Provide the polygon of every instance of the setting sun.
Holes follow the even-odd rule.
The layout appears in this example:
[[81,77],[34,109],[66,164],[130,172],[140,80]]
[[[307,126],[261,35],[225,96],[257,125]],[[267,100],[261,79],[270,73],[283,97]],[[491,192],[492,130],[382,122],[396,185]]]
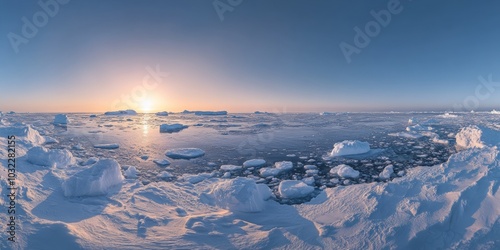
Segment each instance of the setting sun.
[[151,111],[153,106],[153,102],[150,100],[144,100],[143,102],[142,100],[140,107],[141,111],[145,112],[149,112]]

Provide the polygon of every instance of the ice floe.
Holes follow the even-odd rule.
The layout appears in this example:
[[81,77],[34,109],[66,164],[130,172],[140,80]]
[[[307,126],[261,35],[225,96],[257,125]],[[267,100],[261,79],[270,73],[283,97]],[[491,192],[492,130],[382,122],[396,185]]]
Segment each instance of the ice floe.
[[160,125],[160,133],[171,133],[178,132],[188,127],[188,126],[181,124],[175,123],[177,124],[164,124]]
[[98,144],[94,145],[94,148],[105,149],[117,149],[119,148],[119,144],[115,143],[111,143],[109,144]]
[[211,190],[210,194],[214,196],[215,204],[222,208],[237,212],[259,212],[263,210],[265,205],[265,200],[270,197],[270,192],[267,186],[260,184],[256,184],[254,180],[249,178],[237,177],[237,178],[225,181],[222,181],[214,185],[213,189]]
[[191,159],[201,157],[205,155],[204,151],[198,148],[177,148],[179,149],[175,149],[167,150],[165,153],[166,156],[171,158],[174,159]]
[[103,114],[108,115],[137,115],[137,112],[133,110],[129,109],[127,110],[111,111],[106,112]]

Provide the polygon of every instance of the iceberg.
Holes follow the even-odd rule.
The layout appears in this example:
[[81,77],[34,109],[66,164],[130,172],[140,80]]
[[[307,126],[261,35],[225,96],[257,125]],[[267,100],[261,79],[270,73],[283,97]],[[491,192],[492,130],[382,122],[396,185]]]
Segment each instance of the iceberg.
[[345,141],[337,143],[334,144],[334,147],[330,154],[331,157],[335,157],[339,156],[350,155],[362,154],[366,153],[370,151],[370,148],[369,143],[355,140],[345,140]]

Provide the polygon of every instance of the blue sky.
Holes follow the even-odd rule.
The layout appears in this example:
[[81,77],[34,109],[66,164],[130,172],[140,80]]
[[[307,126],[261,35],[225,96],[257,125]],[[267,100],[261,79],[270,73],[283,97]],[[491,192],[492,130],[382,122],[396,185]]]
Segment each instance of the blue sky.
[[[196,109],[221,109],[236,112],[249,112],[257,110],[326,111],[454,110],[500,108],[500,86],[496,85],[491,91],[480,87],[479,76],[500,81],[500,14],[500,1],[399,1],[401,11],[391,15],[391,21],[375,35],[359,54],[352,54],[349,64],[339,46],[343,42],[354,46],[355,26],[364,30],[367,23],[375,20],[370,11],[388,11],[388,4],[397,4],[398,1],[354,1],[242,0],[241,4],[232,7],[227,0],[219,0],[233,10],[223,13],[224,21],[220,19],[212,1],[190,0],[118,0],[96,1],[71,0],[66,4],[58,4],[59,8],[28,42],[13,46],[9,34],[13,33],[23,37],[23,16],[32,21],[43,8],[35,1],[0,0],[0,93],[0,111],[10,110],[36,112],[83,111],[96,112],[118,108],[117,101],[128,107],[146,111]],[[158,67],[168,74],[153,88],[147,89],[128,101],[124,101],[143,87],[143,78],[149,74],[147,68]],[[43,3],[56,3],[55,0],[42,0]]]

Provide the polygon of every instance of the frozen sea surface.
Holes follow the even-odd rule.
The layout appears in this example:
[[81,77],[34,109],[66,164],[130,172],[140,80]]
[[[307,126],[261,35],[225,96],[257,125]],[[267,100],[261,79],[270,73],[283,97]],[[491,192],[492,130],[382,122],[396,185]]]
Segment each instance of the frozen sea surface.
[[[231,172],[231,179],[240,176],[250,176],[272,188],[276,194],[280,178],[299,180],[313,176],[314,180],[313,186],[317,188],[377,181],[387,181],[377,178],[387,165],[393,165],[395,173],[417,166],[432,166],[446,161],[451,154],[456,152],[454,138],[449,136],[458,132],[460,128],[469,124],[478,124],[483,120],[482,116],[492,116],[488,114],[466,114],[450,117],[437,113],[330,113],[326,115],[312,114],[231,114],[220,116],[198,116],[191,114],[171,114],[167,116],[158,116],[154,114],[140,114],[131,116],[119,115],[100,115],[91,118],[89,114],[67,114],[70,122],[67,126],[53,125],[55,114],[12,114],[4,117],[4,122],[30,124],[44,135],[54,138],[60,143],[43,145],[48,148],[68,149],[83,162],[92,157],[118,159],[122,165],[135,166],[139,173],[137,178],[145,183],[164,180],[158,177],[164,169],[153,161],[163,159],[166,151],[182,148],[199,148],[205,152],[204,157],[188,160],[168,158],[170,162],[169,173],[179,176],[186,174],[212,173],[217,177],[223,176],[227,171],[219,168],[223,165],[231,165],[242,166],[245,161],[256,158],[265,160],[267,164],[261,167],[272,167],[275,162],[284,161],[292,161],[294,166],[293,170],[280,174],[279,178],[260,178],[259,168],[239,169]],[[345,140],[357,140],[369,143],[371,150],[365,154],[336,157],[328,157],[334,144]],[[331,181],[330,168],[345,163],[360,173],[360,178],[350,179],[347,183],[341,176],[338,183]],[[160,133],[160,126],[165,123],[172,124],[185,124],[187,128],[177,133]],[[416,136],[404,136],[408,127],[421,126],[427,128],[422,132],[409,132]],[[318,169],[316,174],[307,173],[303,165],[317,165]],[[120,147],[100,148],[99,145],[115,145]],[[435,136],[446,143],[435,143]],[[284,202],[302,202],[301,200],[289,201]]]

